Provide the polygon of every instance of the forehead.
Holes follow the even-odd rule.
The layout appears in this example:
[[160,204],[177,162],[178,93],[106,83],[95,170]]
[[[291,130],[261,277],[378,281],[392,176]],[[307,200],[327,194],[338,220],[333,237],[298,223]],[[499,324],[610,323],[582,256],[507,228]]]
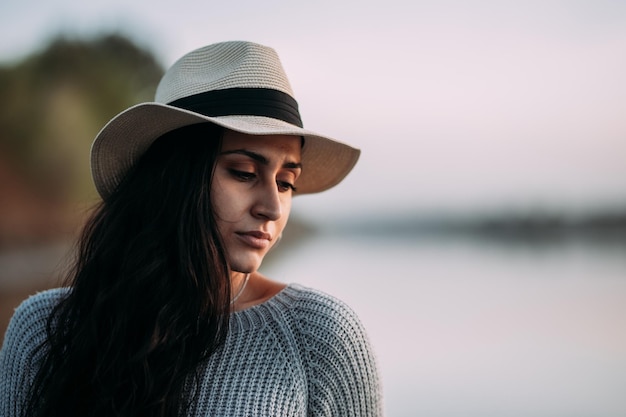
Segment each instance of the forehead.
[[301,154],[301,137],[290,135],[250,135],[233,131],[225,130],[222,141],[222,151],[228,151],[240,149],[250,150],[264,154],[281,155],[286,158],[300,160]]

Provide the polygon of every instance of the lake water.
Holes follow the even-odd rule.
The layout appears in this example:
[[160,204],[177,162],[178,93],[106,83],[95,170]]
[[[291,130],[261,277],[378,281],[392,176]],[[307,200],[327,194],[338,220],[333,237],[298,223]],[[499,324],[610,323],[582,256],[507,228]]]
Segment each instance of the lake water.
[[384,385],[385,407],[389,417],[421,416],[434,417],[486,416],[545,417],[551,416],[626,417],[626,244],[618,242],[593,243],[571,240],[548,244],[520,244],[474,239],[388,237],[321,234],[291,247],[285,241],[262,268],[267,275],[285,282],[297,282],[323,290],[344,300],[357,311],[368,330],[378,358]]
[[[386,410],[389,417],[626,417],[626,241],[561,240],[549,242],[475,239],[467,237],[405,236],[312,233],[309,238],[295,242],[287,236],[261,267],[264,273],[283,282],[296,282],[323,290],[344,300],[356,310],[367,328],[377,354],[382,376]],[[52,275],[48,272],[58,265],[68,247],[62,246],[0,256],[0,286],[5,290],[16,285],[30,285]]]

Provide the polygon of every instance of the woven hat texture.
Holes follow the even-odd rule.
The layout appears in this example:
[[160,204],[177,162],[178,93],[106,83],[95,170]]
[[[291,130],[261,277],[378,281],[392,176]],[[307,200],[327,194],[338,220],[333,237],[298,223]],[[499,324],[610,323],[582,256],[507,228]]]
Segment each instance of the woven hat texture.
[[93,180],[100,195],[105,198],[113,192],[126,173],[157,138],[170,131],[191,124],[210,122],[235,131],[253,135],[290,135],[303,136],[305,140],[302,156],[303,170],[297,184],[298,194],[316,193],[337,185],[352,169],[361,155],[358,149],[328,137],[303,128],[293,92],[276,52],[271,48],[251,42],[236,41],[214,44],[193,51],[179,59],[164,75],[156,91],[155,101],[136,105],[120,113],[107,123],[94,140],[91,151],[91,164]]

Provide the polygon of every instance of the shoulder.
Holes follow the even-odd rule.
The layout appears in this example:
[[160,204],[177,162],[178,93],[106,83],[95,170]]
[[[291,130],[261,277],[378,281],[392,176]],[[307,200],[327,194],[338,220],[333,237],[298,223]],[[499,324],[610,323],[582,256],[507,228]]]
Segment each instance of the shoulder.
[[369,338],[363,325],[355,311],[344,302],[337,298],[318,290],[298,285],[290,285],[286,290],[292,298],[291,313],[301,341],[309,353],[316,352],[323,356],[339,355],[344,359],[369,362],[375,360],[370,344]]
[[290,330],[300,346],[306,350],[315,350],[324,345],[344,346],[347,351],[358,345],[369,346],[369,341],[365,329],[355,311],[343,301],[322,291],[297,284],[290,284],[274,297],[263,304],[244,311],[244,315],[259,314],[264,317],[247,320],[253,323],[277,323]]
[[69,293],[69,288],[58,288],[44,291],[31,296],[22,302],[16,309],[10,321],[5,335],[4,344],[2,350],[9,349],[17,344],[23,346],[41,342],[45,336],[45,332],[47,320],[55,306]]
[[38,363],[43,353],[41,349],[47,337],[46,327],[50,314],[59,301],[68,293],[68,289],[63,288],[41,292],[30,297],[21,303],[15,311],[7,329],[2,347],[0,351],[0,404],[0,415],[20,415],[19,406],[25,399],[38,368]]
[[376,359],[365,330],[356,313],[344,302],[321,291],[297,285],[291,285],[282,292],[291,299],[291,308],[296,328],[296,332],[309,382],[309,406],[312,415],[355,416],[378,416],[382,414],[382,403]]
[[308,323],[312,326],[342,328],[346,331],[362,331],[362,325],[357,315],[351,307],[341,300],[320,290],[310,288],[296,284],[292,284],[283,291],[291,298],[292,302],[291,308],[295,316],[299,321]]
[[41,319],[45,320],[58,303],[69,294],[71,288],[56,288],[36,293],[25,300],[17,307],[11,320],[11,324],[20,323],[24,321],[32,322],[33,321],[37,322]]
[[332,312],[335,314],[346,314],[350,315],[354,314],[351,308],[345,303],[339,299],[322,291],[298,284],[290,284],[283,292],[285,296],[291,299],[294,307],[311,311]]

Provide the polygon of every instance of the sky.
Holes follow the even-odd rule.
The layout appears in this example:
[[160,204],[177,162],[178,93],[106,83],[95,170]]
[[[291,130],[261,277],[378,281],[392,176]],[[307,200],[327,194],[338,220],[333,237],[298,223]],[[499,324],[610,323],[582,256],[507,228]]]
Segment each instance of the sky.
[[186,52],[206,44],[242,38],[275,47],[290,78],[306,127],[363,149],[360,163],[343,183],[324,194],[300,197],[294,201],[294,210],[322,219],[332,215],[349,216],[377,213],[468,213],[499,210],[532,211],[557,209],[573,215],[587,210],[626,207],[626,4],[620,0],[433,1],[393,0],[382,2],[362,0],[299,2],[281,0],[209,2],[142,0],[132,2],[117,0],[26,0],[0,2],[0,62],[12,62],[42,47],[51,36],[61,33],[83,37],[118,30],[154,52],[166,68]]

